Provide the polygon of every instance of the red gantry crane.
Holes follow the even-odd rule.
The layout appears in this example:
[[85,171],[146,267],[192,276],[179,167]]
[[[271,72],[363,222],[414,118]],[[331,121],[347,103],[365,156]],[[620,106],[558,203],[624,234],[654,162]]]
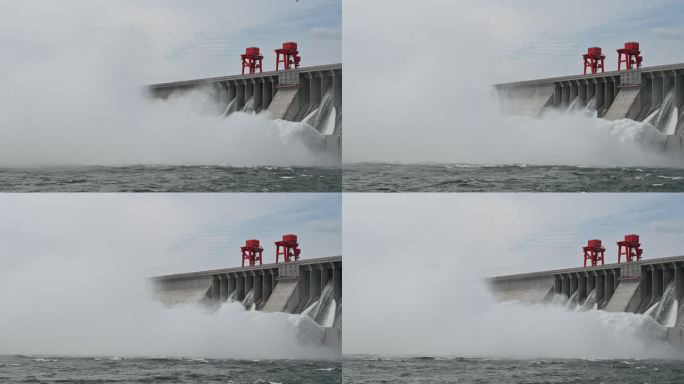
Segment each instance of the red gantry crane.
[[623,241],[617,241],[618,249],[618,263],[622,262],[621,261],[621,256],[625,255],[626,262],[629,263],[633,261],[640,261],[643,251],[639,242],[639,235],[633,234],[629,234],[625,236]]
[[276,54],[276,70],[277,72],[282,61],[284,70],[295,69],[299,68],[301,58],[299,55],[298,47],[296,42],[284,42],[281,48],[275,50]]
[[282,254],[284,262],[288,262],[300,260],[299,259],[301,251],[297,242],[297,235],[293,234],[284,234],[281,241],[275,241],[276,249],[276,263],[279,263],[279,258]]
[[617,49],[618,57],[618,70],[620,70],[623,62],[625,63],[625,70],[631,70],[633,67],[639,69],[641,65],[643,58],[641,55],[639,44],[638,42],[626,42],[623,48]]
[[587,75],[587,69],[589,69],[591,74],[596,74],[600,68],[602,74],[604,71],[605,55],[602,54],[602,49],[599,47],[589,47],[586,54],[583,54],[584,66],[584,74]]
[[601,265],[604,265],[604,261],[605,249],[602,245],[602,241],[598,239],[594,239],[592,240],[588,240],[587,246],[583,246],[584,258],[584,267],[587,267],[587,263],[589,260],[590,266],[597,266],[600,260]]
[[260,245],[259,240],[255,239],[246,240],[245,246],[241,246],[242,258],[242,267],[245,267],[245,261],[247,260],[249,266],[256,266],[256,262],[258,261],[259,265],[262,265],[263,249]]
[[247,69],[249,74],[255,74],[257,69],[261,74],[263,65],[263,55],[260,54],[260,49],[257,47],[248,47],[243,55],[241,53],[242,65],[242,75],[246,74],[245,73],[245,69]]

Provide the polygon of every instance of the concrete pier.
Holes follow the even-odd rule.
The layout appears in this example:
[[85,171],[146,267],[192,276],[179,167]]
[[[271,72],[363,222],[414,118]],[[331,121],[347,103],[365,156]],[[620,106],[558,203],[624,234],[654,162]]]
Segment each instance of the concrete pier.
[[[610,120],[627,119],[642,121],[649,119],[650,123],[667,135],[666,149],[684,152],[684,110],[684,63],[670,65],[646,67],[635,69],[584,75],[578,75],[514,82],[495,85],[504,112],[509,114],[532,117],[539,117],[548,109],[566,109],[573,104],[578,107],[587,107],[590,102],[594,105],[598,117]],[[674,122],[670,121],[669,115],[674,116]]]
[[342,256],[322,258],[300,260],[296,262],[273,264],[266,264],[262,266],[232,268],[167,275],[152,278],[156,296],[165,305],[172,306],[181,304],[200,303],[216,308],[232,297],[236,301],[242,301],[252,289],[255,309],[270,312],[300,313],[320,298],[325,286],[332,283],[333,297],[337,305],[333,327],[341,328],[342,288]]
[[[666,288],[670,283],[674,283],[674,298],[681,304],[684,293],[684,256],[663,258],[640,260],[640,262],[613,264],[602,266],[553,270],[488,278],[487,283],[496,299],[500,301],[517,301],[532,304],[537,304],[551,301],[555,295],[571,298],[575,295],[577,302],[582,303],[591,292],[595,291],[598,309],[615,312],[643,313],[662,299]],[[667,331],[668,338],[678,345],[684,345],[684,305],[678,305],[675,326]]]

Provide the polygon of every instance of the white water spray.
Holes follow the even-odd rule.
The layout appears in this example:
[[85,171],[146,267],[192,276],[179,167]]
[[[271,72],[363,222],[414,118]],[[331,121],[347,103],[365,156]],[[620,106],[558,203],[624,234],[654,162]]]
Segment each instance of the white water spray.
[[251,311],[255,310],[255,306],[256,306],[254,298],[255,291],[254,293],[254,288],[251,288],[246,294],[242,302],[243,307],[247,310]]
[[249,113],[254,113],[255,111],[255,101],[254,96],[252,96],[246,101],[244,106],[242,110],[242,112]]
[[21,36],[22,43],[51,49],[40,49],[40,58],[22,56],[24,51],[16,53],[15,60],[3,61],[0,79],[3,85],[0,92],[0,166],[83,165],[119,165],[142,164],[254,166],[263,165],[287,166],[296,165],[309,166],[313,165],[334,166],[339,164],[339,157],[325,149],[323,135],[305,124],[274,121],[253,114],[253,98],[247,101],[243,113],[235,112],[235,102],[218,106],[208,91],[199,90],[171,96],[168,100],[150,100],[143,89],[150,80],[144,75],[152,72],[155,64],[150,56],[150,47],[144,31],[137,30],[123,20],[100,20],[96,18],[88,23],[101,24],[96,34],[83,33],[83,25],[76,23],[63,25],[53,33],[70,38],[59,40],[48,34],[39,33]]
[[590,293],[588,294],[586,299],[583,304],[578,309],[582,311],[597,310],[598,306],[596,298],[596,290],[592,289]]
[[323,327],[332,327],[334,323],[337,306],[336,300],[334,298],[334,286],[331,280],[322,290],[320,298],[304,310],[302,314],[311,318]]
[[[250,292],[242,303],[229,300],[213,313],[201,305],[186,305],[169,308],[156,301],[143,281],[119,274],[104,276],[91,272],[91,276],[78,274],[70,275],[69,269],[57,269],[52,273],[30,274],[46,285],[31,284],[22,276],[14,275],[4,282],[0,296],[5,309],[0,317],[0,353],[15,354],[36,354],[90,356],[157,357],[188,357],[254,359],[275,358],[334,359],[339,357],[339,352],[322,345],[324,329],[307,316],[279,313],[267,313],[245,309],[249,304]],[[22,292],[21,298],[11,292]]]
[[660,299],[649,308],[644,314],[650,316],[659,323],[667,327],[672,327],[675,325],[678,308],[678,301],[676,298],[676,290],[674,281],[671,281],[666,287]]
[[301,122],[305,123],[313,127],[323,135],[331,135],[334,133],[337,117],[337,111],[334,105],[334,97],[333,90],[331,87],[324,95],[319,106],[308,114]]
[[675,90],[673,88],[666,94],[659,108],[652,112],[645,120],[646,121],[653,125],[666,135],[674,135],[677,127],[679,115],[678,109],[675,103]]

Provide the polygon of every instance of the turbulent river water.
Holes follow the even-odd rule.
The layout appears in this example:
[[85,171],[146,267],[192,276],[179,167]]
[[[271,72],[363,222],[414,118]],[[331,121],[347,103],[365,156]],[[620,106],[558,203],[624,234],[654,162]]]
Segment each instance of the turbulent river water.
[[340,167],[274,167],[270,166],[248,167],[214,166],[164,166],[140,165],[138,166],[87,166],[24,168],[0,168],[0,191],[7,192],[337,192],[341,190],[342,176]]
[[128,359],[113,357],[83,357],[79,358],[50,356],[0,356],[0,382],[9,384],[20,383],[157,383],[246,383],[250,384],[283,383],[309,383],[316,384],[339,383],[341,375],[341,361],[265,360],[246,361],[238,360],[146,358]]
[[655,360],[533,360],[515,360],[425,357],[404,358],[345,356],[343,367],[343,383],[348,384],[382,383],[407,384],[467,383],[492,384],[505,383],[509,384],[564,383],[647,383],[672,384],[684,382],[684,365],[681,361]]
[[680,192],[684,191],[684,169],[669,168],[625,167],[590,167],[568,166],[436,164],[354,163],[345,165],[343,173],[343,186],[345,191],[374,192]]

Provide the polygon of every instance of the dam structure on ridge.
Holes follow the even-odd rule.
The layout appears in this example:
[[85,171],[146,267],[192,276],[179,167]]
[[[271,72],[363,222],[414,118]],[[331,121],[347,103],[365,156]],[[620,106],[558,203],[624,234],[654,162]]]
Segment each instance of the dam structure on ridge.
[[593,111],[596,117],[611,120],[628,119],[651,124],[667,137],[665,146],[668,151],[684,151],[684,63],[668,65],[636,68],[507,83],[495,85],[504,112],[508,114],[531,117],[540,117],[547,109],[556,109],[565,111],[573,109],[585,109]]
[[239,111],[266,115],[272,119],[308,123],[322,135],[325,149],[331,151],[340,151],[342,131],[342,63],[318,66],[290,68],[281,70],[163,83],[149,85],[147,89],[151,97],[165,99],[175,95],[194,91],[205,92],[217,105],[223,117]]
[[166,306],[173,306],[185,304],[203,304],[216,310],[224,303],[228,301],[241,303],[246,309],[268,312],[281,312],[306,315],[326,329],[324,344],[339,344],[342,325],[342,256],[328,257],[258,265],[159,276],[151,278],[156,298]]
[[626,312],[649,315],[666,328],[666,339],[674,345],[684,345],[684,303],[681,299],[684,294],[684,256],[671,257],[574,268],[544,271],[488,278],[487,283],[495,298],[500,302],[515,301],[530,304],[550,303],[561,297],[566,305],[585,310],[596,309],[611,312]]

